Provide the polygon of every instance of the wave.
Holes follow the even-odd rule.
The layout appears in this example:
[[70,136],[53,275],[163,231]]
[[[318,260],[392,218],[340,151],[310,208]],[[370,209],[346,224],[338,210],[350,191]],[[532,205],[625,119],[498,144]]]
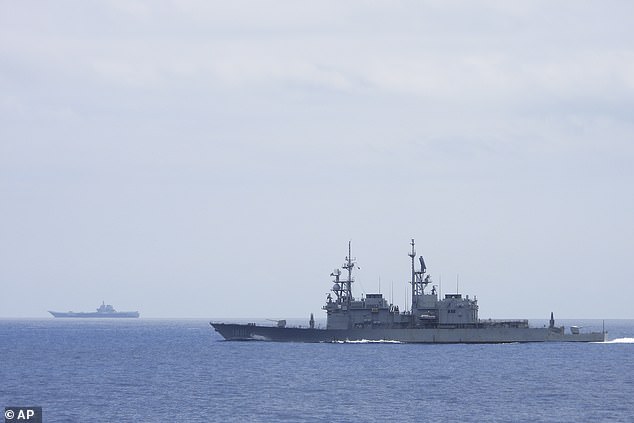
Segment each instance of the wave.
[[270,339],[264,336],[255,334],[251,334],[250,338],[254,340],[261,341],[269,341]]
[[627,338],[618,338],[611,340],[609,340],[604,342],[600,342],[598,343],[613,344],[630,344],[634,343],[634,338],[629,338],[625,337]]
[[333,341],[333,343],[343,343],[360,344],[381,343],[395,344],[399,344],[403,343],[401,341],[393,340],[369,340],[363,339],[361,340],[341,340]]

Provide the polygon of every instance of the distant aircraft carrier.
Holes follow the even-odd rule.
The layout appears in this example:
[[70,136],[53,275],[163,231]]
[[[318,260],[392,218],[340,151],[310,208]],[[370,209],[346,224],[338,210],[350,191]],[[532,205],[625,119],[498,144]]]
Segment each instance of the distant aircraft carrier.
[[[394,341],[406,343],[499,343],[522,342],[603,342],[607,332],[582,332],[578,326],[570,326],[568,333],[563,326],[556,326],[552,312],[549,326],[541,328],[530,327],[527,320],[479,320],[477,298],[463,297],[460,293],[446,294],[441,300],[427,270],[423,257],[419,257],[420,268],[416,270],[416,257],[415,244],[412,238],[410,256],[411,260],[411,309],[400,313],[398,306],[388,303],[382,294],[368,294],[361,298],[354,298],[352,294],[353,277],[352,272],[356,264],[352,257],[350,244],[342,269],[347,271],[347,279],[341,280],[341,270],[337,269],[330,275],[334,278],[331,291],[323,308],[327,315],[326,329],[315,328],[313,314],[307,327],[286,327],[286,320],[280,320],[276,326],[266,326],[253,324],[210,323],[226,340],[255,340],[297,342],[382,341]],[[433,288],[427,292],[427,288],[431,283]]]

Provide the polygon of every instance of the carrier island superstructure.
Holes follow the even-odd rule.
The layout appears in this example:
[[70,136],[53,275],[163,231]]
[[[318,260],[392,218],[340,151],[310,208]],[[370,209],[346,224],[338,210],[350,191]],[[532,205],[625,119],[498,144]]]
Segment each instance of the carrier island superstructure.
[[[307,327],[287,327],[284,319],[274,326],[257,325],[253,323],[241,324],[211,322],[212,327],[227,340],[259,340],[297,342],[392,341],[408,343],[497,343],[520,342],[604,342],[606,332],[584,332],[574,325],[567,330],[562,326],[556,326],[551,312],[549,325],[544,327],[530,327],[527,320],[481,320],[478,316],[477,298],[463,297],[461,293],[447,294],[441,298],[429,274],[422,256],[417,257],[413,238],[409,254],[411,261],[411,304],[409,310],[403,311],[383,298],[382,294],[367,294],[358,299],[353,296],[352,287],[354,281],[353,272],[357,261],[352,257],[350,242],[348,246],[348,254],[342,267],[331,272],[333,285],[323,308],[327,314],[326,328],[315,328],[313,314]],[[342,279],[342,270],[347,273]]]

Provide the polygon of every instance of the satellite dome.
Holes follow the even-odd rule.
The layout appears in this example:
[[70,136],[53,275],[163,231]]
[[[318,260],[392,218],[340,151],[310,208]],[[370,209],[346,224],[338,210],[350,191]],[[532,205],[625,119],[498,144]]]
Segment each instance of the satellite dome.
[[332,290],[335,291],[337,291],[341,289],[341,288],[340,284],[336,283],[333,286]]

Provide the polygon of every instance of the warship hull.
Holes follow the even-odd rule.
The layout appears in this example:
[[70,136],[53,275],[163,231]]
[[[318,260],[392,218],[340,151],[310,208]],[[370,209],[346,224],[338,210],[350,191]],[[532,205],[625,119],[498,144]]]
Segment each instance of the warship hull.
[[604,333],[599,332],[570,334],[565,334],[552,331],[548,328],[512,328],[490,327],[456,328],[370,328],[348,329],[329,329],[278,327],[247,324],[216,323],[212,321],[211,325],[225,340],[234,341],[249,341],[253,340],[283,342],[303,342],[307,343],[330,342],[357,342],[361,341],[378,342],[423,343],[435,344],[468,343],[517,343],[540,342],[602,342],[606,339]]

